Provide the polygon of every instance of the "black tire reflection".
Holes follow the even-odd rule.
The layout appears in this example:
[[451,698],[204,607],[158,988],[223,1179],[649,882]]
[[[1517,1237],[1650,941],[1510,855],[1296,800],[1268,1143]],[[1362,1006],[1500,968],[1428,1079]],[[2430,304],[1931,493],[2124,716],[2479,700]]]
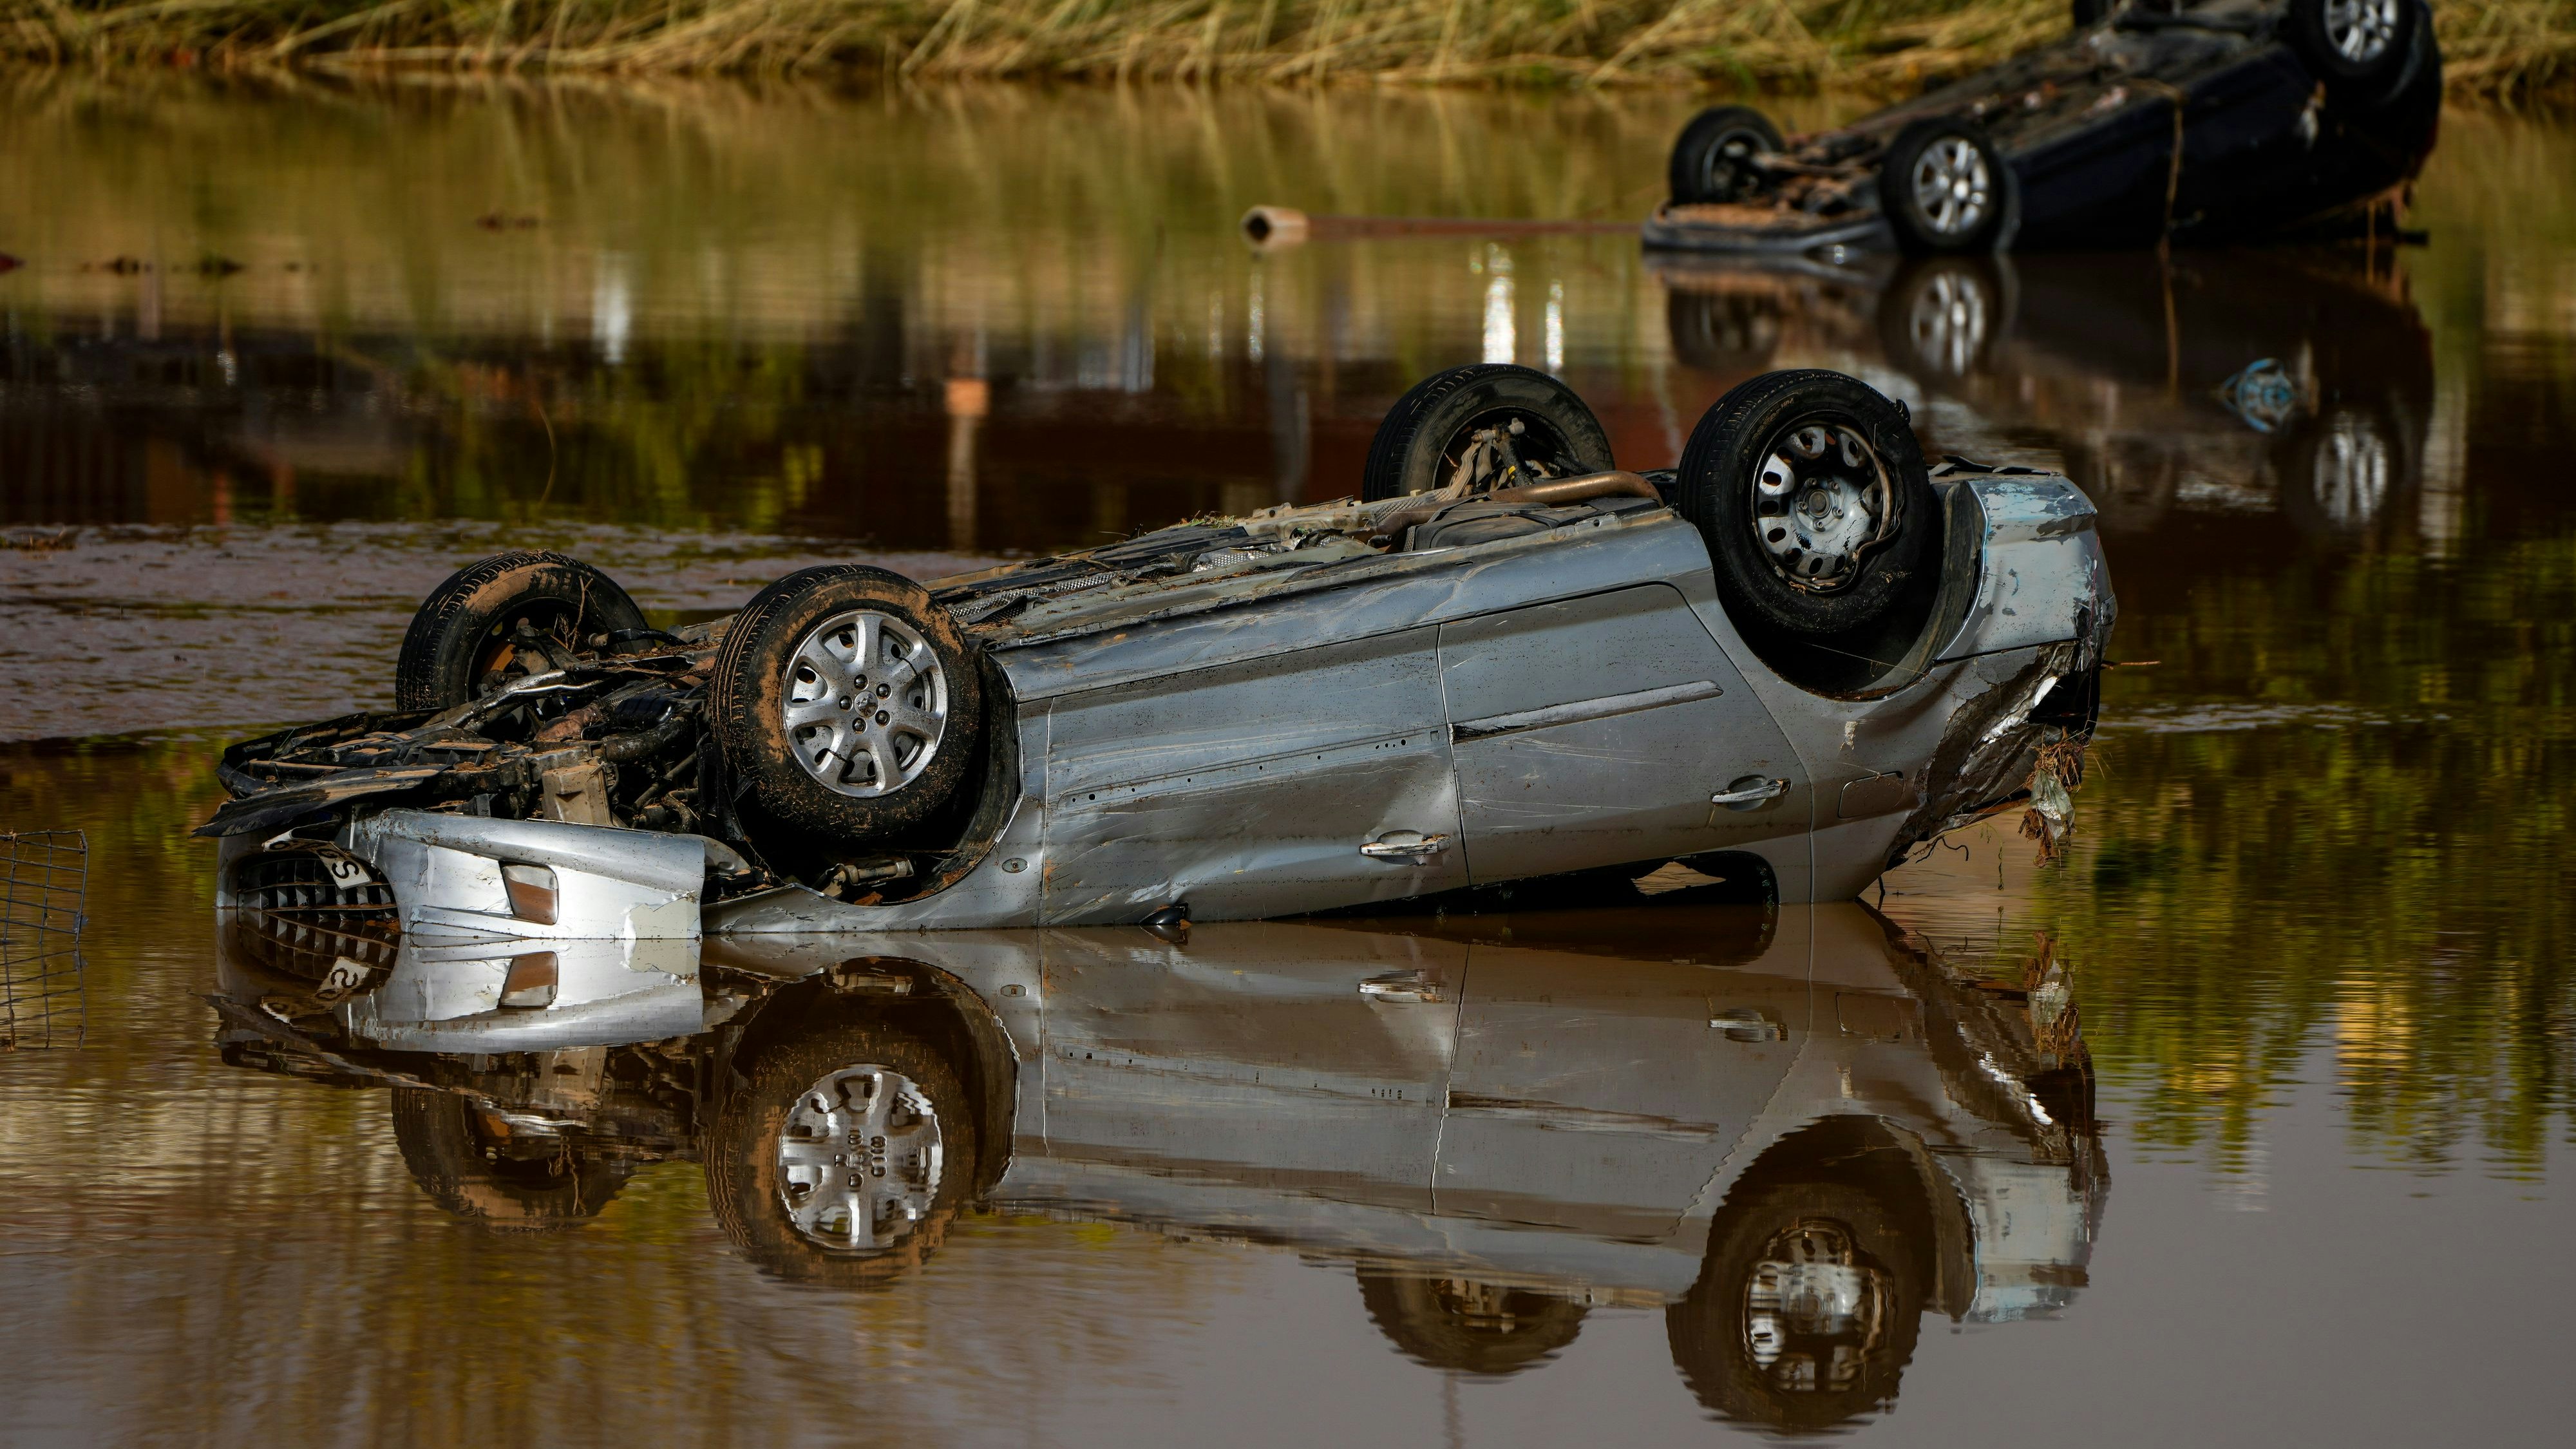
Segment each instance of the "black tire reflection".
[[391,1105],[396,1142],[408,1171],[427,1196],[444,1211],[497,1229],[542,1231],[573,1226],[596,1216],[617,1194],[634,1168],[630,1162],[565,1148],[560,1139],[536,1138],[510,1130],[509,1124],[454,1093],[422,1088],[395,1088]]
[[1668,292],[1667,315],[1670,343],[1674,356],[1686,368],[1723,375],[1751,374],[1769,370],[1781,336],[1783,300],[1775,290],[1694,290],[1677,287]]
[[1924,258],[1905,265],[1882,294],[1877,315],[1881,344],[1890,363],[1931,386],[1953,382],[1986,370],[2000,341],[2011,333],[2018,308],[2018,282],[2010,258],[2002,255],[1956,255]]
[[1513,1374],[1552,1358],[1576,1338],[1587,1311],[1585,1305],[1527,1289],[1466,1279],[1362,1268],[1356,1271],[1363,1303],[1372,1322],[1403,1355],[1429,1367],[1490,1376]]
[[1677,1369],[1704,1406],[1722,1417],[1793,1431],[1825,1429],[1891,1405],[1914,1346],[1931,1287],[1932,1230],[1915,1167],[1898,1148],[1854,1143],[1850,1132],[1829,1128],[1809,1131],[1776,1148],[1735,1188],[1714,1224],[1701,1278],[1686,1299],[1667,1310],[1668,1337]]
[[2390,514],[2392,504],[2415,488],[2420,441],[2401,421],[2402,408],[2393,399],[2377,406],[2350,402],[2329,403],[2313,417],[2302,417],[2278,447],[2274,463],[2283,513],[2304,535],[2325,540],[2352,540],[2371,533]]

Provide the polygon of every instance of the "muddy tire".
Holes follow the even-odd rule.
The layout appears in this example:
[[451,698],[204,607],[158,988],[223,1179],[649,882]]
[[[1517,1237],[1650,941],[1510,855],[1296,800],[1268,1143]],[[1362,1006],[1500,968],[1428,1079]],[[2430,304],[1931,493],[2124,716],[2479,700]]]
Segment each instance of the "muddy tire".
[[490,1130],[475,1107],[460,1095],[431,1089],[397,1087],[391,1092],[395,1140],[407,1169],[425,1194],[444,1212],[503,1230],[542,1231],[572,1226],[596,1216],[619,1191],[632,1171],[631,1164],[578,1152],[513,1153],[507,1136]]
[[1569,387],[1544,372],[1512,364],[1473,364],[1448,369],[1419,382],[1389,410],[1372,440],[1363,473],[1362,500],[1372,502],[1443,487],[1463,473],[1478,487],[1506,487],[1609,470],[1614,466],[1608,437],[1589,407]]
[[1904,606],[1915,581],[1937,565],[1942,519],[1923,459],[1904,413],[1892,402],[1855,378],[1821,369],[1768,373],[1732,389],[1702,417],[1686,446],[1676,480],[1679,511],[1700,529],[1710,551],[1721,596],[1741,627],[1765,627],[1793,637],[1813,640],[1870,629]]
[[1360,1267],[1356,1277],[1367,1314],[1380,1331],[1403,1355],[1429,1367],[1492,1376],[1514,1373],[1550,1359],[1576,1338],[1587,1312],[1585,1305],[1519,1288]]
[[710,1206],[721,1228],[756,1266],[782,1279],[847,1287],[879,1285],[923,1263],[940,1245],[970,1192],[978,1164],[977,1115],[952,1064],[926,1041],[874,1021],[836,1025],[765,1053],[749,1072],[749,1085],[722,1106],[705,1154]]
[[623,589],[601,571],[583,562],[551,552],[523,551],[493,556],[459,570],[427,595],[407,630],[396,665],[396,701],[398,710],[447,709],[471,700],[506,678],[554,669],[598,635],[646,628],[644,616]]
[[1879,183],[1882,211],[1901,250],[1917,255],[1988,252],[2008,247],[2019,223],[2018,183],[2008,161],[1980,127],[1950,117],[1915,121],[1896,134],[1882,159]]
[[2313,75],[2338,99],[2367,107],[2383,104],[2403,90],[2429,49],[2418,35],[2429,19],[2420,0],[2293,0],[2280,24],[2280,33]]
[[919,826],[950,802],[968,776],[985,726],[980,671],[962,631],[922,586],[885,569],[829,564],[792,574],[760,592],[729,626],[711,685],[713,726],[723,758],[759,809],[773,820],[823,839],[845,843],[879,839]]
[[1681,131],[1668,160],[1669,196],[1675,205],[1733,202],[1751,190],[1760,177],[1750,164],[1753,156],[1781,151],[1784,141],[1776,126],[1761,112],[1748,106],[1713,107],[1700,113]]
[[[1725,1417],[1791,1431],[1824,1429],[1892,1403],[1917,1338],[1930,1282],[1921,1254],[1888,1202],[1858,1182],[1828,1181],[1758,1183],[1738,1190],[1720,1212],[1700,1278],[1687,1297],[1667,1310],[1668,1341],[1680,1376],[1705,1406]],[[1793,1281],[1800,1273],[1820,1271],[1851,1287],[1841,1302],[1850,1312],[1819,1311],[1813,1295],[1798,1295]]]

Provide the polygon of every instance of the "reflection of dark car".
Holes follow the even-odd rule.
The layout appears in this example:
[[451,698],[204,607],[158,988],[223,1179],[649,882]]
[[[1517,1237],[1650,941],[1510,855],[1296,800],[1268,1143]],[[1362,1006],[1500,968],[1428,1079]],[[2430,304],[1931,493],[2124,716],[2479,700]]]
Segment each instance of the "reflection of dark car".
[[1834,255],[1889,245],[1926,253],[2204,241],[2366,223],[2419,168],[2433,145],[2442,90],[2440,60],[2425,0],[2205,0],[2167,5],[2138,0],[2091,8],[2078,1],[2078,28],[2064,39],[1840,128],[1785,138],[1757,111],[1737,105],[1706,111],[1682,132],[1671,159],[1671,199],[1644,228],[1649,248]]
[[[223,890],[300,908],[360,897],[398,913],[407,941],[686,939],[710,931],[991,927],[1264,917],[1691,859],[1784,900],[1851,897],[1912,843],[2075,778],[2068,749],[2089,734],[2101,651],[2115,608],[2089,505],[2062,478],[1924,461],[1898,406],[1850,377],[1814,370],[1757,378],[1709,411],[1676,469],[1653,478],[1614,469],[1600,424],[1563,383],[1528,368],[1477,365],[1434,375],[1389,412],[1358,499],[1182,524],[1091,550],[923,585],[859,565],[812,568],[770,586],[730,619],[660,633],[605,574],[554,554],[507,555],[462,569],[421,606],[396,667],[397,714],[352,716],[234,746],[223,762]],[[541,994],[490,966],[492,1008]]]
[[2434,389],[2430,335],[2386,256],[2318,249],[2191,252],[2162,267],[2115,255],[1862,257],[1834,267],[1802,260],[1666,258],[1656,268],[1668,288],[1673,354],[1687,365],[1721,374],[1770,364],[1779,351],[1877,355],[1921,390],[1917,420],[1932,450],[1981,451],[1992,444],[1941,436],[1944,405],[1964,406],[1982,432],[2023,449],[2047,448],[2101,511],[2106,532],[2144,532],[2175,512],[2275,513],[2297,533],[2327,543],[2373,536],[2409,517],[2424,472]]
[[1881,308],[1889,360],[1936,395],[1960,399],[1996,426],[2056,438],[2066,470],[2118,531],[2147,527],[2170,509],[2273,507],[2299,532],[2324,541],[2367,535],[2401,512],[2420,482],[2434,394],[2431,337],[2395,274],[2352,257],[2275,252],[2208,252],[2179,257],[2167,274],[2096,256],[1937,260],[1903,274]]
[[1984,986],[1957,976],[1860,905],[1774,908],[1703,903],[1701,886],[1622,907],[1555,913],[1200,928],[1181,946],[1132,930],[736,938],[711,943],[699,967],[713,1028],[670,1041],[523,1053],[459,1030],[437,1055],[385,1048],[381,1023],[354,1001],[320,1009],[260,997],[253,979],[228,964],[221,1040],[235,1063],[355,1085],[394,1085],[405,1161],[441,1208],[497,1224],[578,1222],[645,1160],[700,1159],[718,1222],[762,1271],[802,1282],[885,1284],[945,1245],[957,1216],[975,1207],[1282,1246],[1353,1269],[1367,1316],[1406,1357],[1446,1370],[1498,1375],[1535,1369],[1576,1337],[1595,1307],[1663,1308],[1677,1370],[1712,1410],[1759,1424],[1820,1428],[1891,1402],[1925,1314],[1990,1323],[2057,1311],[2083,1283],[2105,1185],[2090,1115],[2089,1069],[2062,969]]

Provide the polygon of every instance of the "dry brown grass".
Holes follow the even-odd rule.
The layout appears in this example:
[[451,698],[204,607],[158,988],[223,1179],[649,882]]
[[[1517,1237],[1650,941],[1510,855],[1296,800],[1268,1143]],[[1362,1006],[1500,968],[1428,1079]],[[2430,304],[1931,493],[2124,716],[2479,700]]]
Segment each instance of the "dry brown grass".
[[[1062,0],[0,0],[0,51],[52,62],[168,61],[236,67],[436,67],[634,72],[860,72],[919,77],[1309,81],[1342,78],[1438,83],[1628,84],[1733,82],[1747,88],[1849,87],[1889,93],[1971,69],[2061,32],[2067,20],[2064,0]],[[2576,0],[2439,0],[2436,9],[2455,91],[2489,95],[2537,94],[2576,86]]]

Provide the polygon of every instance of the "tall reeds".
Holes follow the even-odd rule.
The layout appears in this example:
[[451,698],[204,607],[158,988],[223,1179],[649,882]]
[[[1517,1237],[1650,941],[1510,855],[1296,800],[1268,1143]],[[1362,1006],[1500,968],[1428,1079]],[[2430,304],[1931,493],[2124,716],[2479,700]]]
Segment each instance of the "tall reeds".
[[[225,66],[415,66],[639,72],[873,72],[896,76],[1301,81],[1354,76],[1409,82],[1584,84],[1731,81],[1747,87],[1900,90],[1978,66],[2063,29],[2068,0],[0,0],[0,52],[55,62],[166,60]],[[2576,0],[2437,0],[2435,7],[2456,90],[2490,94],[2530,93],[2576,86]]]

